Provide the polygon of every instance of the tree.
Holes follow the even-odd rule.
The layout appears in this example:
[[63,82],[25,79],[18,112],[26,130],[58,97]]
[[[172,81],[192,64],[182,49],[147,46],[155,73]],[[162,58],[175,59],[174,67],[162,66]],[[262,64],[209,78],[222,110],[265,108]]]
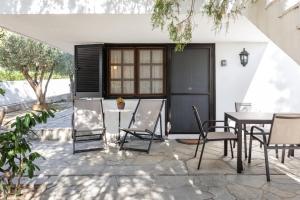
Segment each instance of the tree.
[[[193,24],[193,18],[196,12],[196,0],[190,0],[190,6],[185,14],[183,13],[184,7],[187,3],[183,0],[156,0],[153,11],[151,20],[154,28],[164,29],[166,25],[168,30],[170,39],[176,43],[175,51],[182,51],[186,45],[186,44],[190,42],[192,38]],[[237,19],[242,13],[243,9],[247,6],[249,2],[253,3],[257,0],[207,0],[202,3],[200,8],[204,14],[211,18],[212,18],[214,25],[213,29],[217,32],[221,30],[225,24],[228,29],[230,19]]]
[[[37,99],[37,104],[32,108],[37,109],[42,109],[47,108],[46,99],[46,95],[48,86],[51,78],[53,74],[54,68],[57,65],[59,56],[62,54],[59,50],[50,47],[40,42],[34,41],[28,38],[26,38],[13,34],[6,34],[2,42],[2,46],[0,49],[0,62],[1,66],[6,68],[10,70],[20,70],[29,84],[35,92]],[[43,84],[45,79],[46,81],[44,86]]]

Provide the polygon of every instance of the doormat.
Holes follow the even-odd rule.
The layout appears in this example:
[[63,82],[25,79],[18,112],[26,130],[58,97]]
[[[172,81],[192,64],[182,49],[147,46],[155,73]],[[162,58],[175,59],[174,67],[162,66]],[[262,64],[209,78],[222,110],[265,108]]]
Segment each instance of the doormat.
[[190,145],[197,145],[198,141],[198,139],[177,139],[175,140],[179,143]]

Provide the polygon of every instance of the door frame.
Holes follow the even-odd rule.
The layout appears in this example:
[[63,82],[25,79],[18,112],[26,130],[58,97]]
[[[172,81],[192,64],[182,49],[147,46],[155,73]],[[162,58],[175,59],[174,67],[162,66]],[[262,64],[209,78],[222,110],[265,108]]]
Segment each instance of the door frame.
[[[192,43],[194,44],[189,44],[184,48],[194,49],[192,48],[199,49],[208,49],[209,51],[209,95],[209,120],[215,120],[216,116],[216,72],[215,67],[216,69],[215,62],[215,44],[213,43],[202,44],[198,43]],[[171,93],[171,87],[172,57],[172,51],[174,51],[175,45],[169,45],[168,51],[167,54],[168,54],[167,59],[168,57],[167,64],[167,100],[168,98],[166,109],[166,128],[168,123],[169,121],[170,123],[171,113],[171,103],[172,105],[171,98],[172,94]],[[182,134],[184,133],[178,132],[174,132],[170,131],[169,133],[166,130],[166,134]],[[190,93],[188,95],[196,95],[199,93]],[[194,134],[192,133],[186,133],[189,134]]]

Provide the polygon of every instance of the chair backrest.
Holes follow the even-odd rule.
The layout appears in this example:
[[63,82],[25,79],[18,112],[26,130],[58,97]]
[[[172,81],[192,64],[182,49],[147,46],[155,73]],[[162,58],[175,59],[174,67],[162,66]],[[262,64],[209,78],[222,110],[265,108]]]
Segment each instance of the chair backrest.
[[300,114],[274,114],[273,119],[273,121],[272,125],[269,139],[268,144],[300,144]]
[[74,129],[80,131],[84,131],[95,130],[103,128],[105,129],[103,108],[102,99],[75,99],[74,102],[74,108],[73,125]]
[[252,108],[252,104],[251,103],[235,102],[235,111],[238,112],[251,112]]
[[133,118],[134,119],[130,126],[131,128],[135,128],[143,130],[148,130],[154,132],[156,128],[163,106],[165,100],[160,100],[144,99],[140,99],[135,110]]
[[206,137],[202,124],[199,113],[197,107],[193,105],[192,107],[194,114],[197,124],[198,128],[202,138],[205,138]]

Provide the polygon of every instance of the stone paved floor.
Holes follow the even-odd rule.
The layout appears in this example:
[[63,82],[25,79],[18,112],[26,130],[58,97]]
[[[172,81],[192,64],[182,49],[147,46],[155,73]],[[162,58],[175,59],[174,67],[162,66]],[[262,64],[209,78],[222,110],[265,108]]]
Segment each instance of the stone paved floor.
[[208,143],[205,151],[203,163],[200,170],[196,170],[197,160],[193,156],[195,146],[180,144],[173,140],[167,140],[162,143],[154,142],[150,155],[141,152],[119,151],[114,143],[110,143],[108,149],[101,151],[72,154],[72,144],[52,141],[33,141],[34,150],[44,155],[45,159],[38,161],[42,169],[32,181],[22,180],[28,184],[32,183],[43,184],[39,192],[33,196],[29,193],[25,195],[27,199],[131,199],[245,199],[300,199],[300,151],[296,152],[294,158],[287,158],[285,164],[281,164],[274,156],[273,152],[269,151],[271,166],[271,183],[266,183],[265,171],[262,152],[258,145],[254,147],[253,161],[250,165],[245,162],[245,171],[241,174],[236,174],[236,160],[228,157],[223,157],[223,142]]

